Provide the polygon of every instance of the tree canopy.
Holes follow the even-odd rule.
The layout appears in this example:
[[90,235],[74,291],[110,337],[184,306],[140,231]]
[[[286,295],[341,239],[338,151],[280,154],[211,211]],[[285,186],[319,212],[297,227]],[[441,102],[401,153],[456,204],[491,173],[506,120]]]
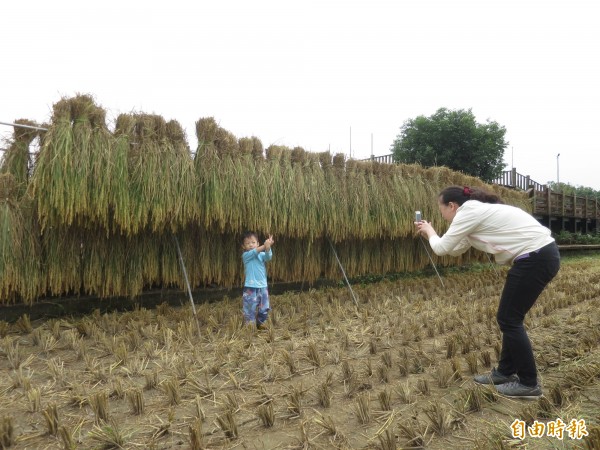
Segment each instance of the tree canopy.
[[488,120],[486,124],[477,123],[474,115],[471,110],[449,110],[445,108],[440,108],[430,117],[420,116],[406,121],[401,128],[401,132],[394,141],[391,148],[395,162],[410,164],[419,164],[426,167],[435,166],[444,166],[481,179],[488,182],[501,175],[504,168],[503,157],[504,151],[508,144],[505,140],[506,128],[493,121]]

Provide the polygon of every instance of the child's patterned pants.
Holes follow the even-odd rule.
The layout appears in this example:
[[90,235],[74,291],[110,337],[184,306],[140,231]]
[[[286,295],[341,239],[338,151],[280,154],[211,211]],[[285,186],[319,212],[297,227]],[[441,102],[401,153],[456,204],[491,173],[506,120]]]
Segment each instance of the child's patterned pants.
[[261,326],[267,319],[270,308],[268,288],[260,288],[244,287],[243,292],[243,313],[245,324],[254,323]]

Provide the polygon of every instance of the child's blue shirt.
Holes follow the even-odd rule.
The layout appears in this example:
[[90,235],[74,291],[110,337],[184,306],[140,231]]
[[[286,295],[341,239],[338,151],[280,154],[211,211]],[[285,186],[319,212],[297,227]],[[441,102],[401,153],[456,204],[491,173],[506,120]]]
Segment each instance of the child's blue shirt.
[[245,280],[244,287],[261,288],[267,288],[267,281],[266,262],[272,260],[272,252],[271,248],[268,252],[257,252],[256,249],[252,249],[243,253],[242,257],[245,270]]

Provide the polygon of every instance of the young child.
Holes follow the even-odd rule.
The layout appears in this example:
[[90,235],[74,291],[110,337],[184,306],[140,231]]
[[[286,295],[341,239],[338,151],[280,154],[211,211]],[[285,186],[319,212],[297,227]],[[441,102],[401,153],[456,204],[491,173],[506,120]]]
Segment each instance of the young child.
[[243,252],[242,258],[244,263],[245,277],[243,292],[243,314],[246,325],[251,324],[256,324],[257,328],[261,328],[267,319],[270,308],[269,297],[267,283],[266,263],[272,259],[272,251],[271,247],[274,242],[271,234],[264,242],[264,244],[259,246],[258,235],[254,232],[246,232],[243,236],[242,244]]

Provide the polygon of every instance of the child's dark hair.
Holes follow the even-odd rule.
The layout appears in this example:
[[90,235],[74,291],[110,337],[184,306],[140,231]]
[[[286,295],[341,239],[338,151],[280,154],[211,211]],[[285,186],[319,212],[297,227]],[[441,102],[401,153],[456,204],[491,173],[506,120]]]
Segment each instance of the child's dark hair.
[[458,186],[450,186],[441,191],[439,195],[441,202],[446,205],[452,202],[457,204],[460,206],[468,200],[477,200],[484,203],[500,204],[504,203],[498,195],[486,191],[478,188],[471,188],[466,186],[462,187]]
[[252,231],[247,231],[243,233],[241,242],[243,244],[245,240],[251,237],[254,237],[258,242],[258,235],[256,232]]

